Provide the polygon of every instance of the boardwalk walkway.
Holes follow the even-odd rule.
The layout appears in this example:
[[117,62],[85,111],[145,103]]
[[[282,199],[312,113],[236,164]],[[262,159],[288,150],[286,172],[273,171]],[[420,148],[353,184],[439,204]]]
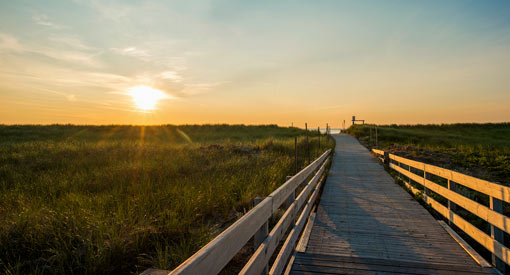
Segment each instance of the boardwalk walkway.
[[376,158],[355,139],[347,135],[334,135],[337,143],[331,169],[323,192],[309,240],[305,252],[298,252],[292,267],[291,274],[371,274],[375,273],[440,274],[490,274],[488,270],[481,268],[464,250],[438,223],[427,211],[399,186],[394,181],[378,162]]

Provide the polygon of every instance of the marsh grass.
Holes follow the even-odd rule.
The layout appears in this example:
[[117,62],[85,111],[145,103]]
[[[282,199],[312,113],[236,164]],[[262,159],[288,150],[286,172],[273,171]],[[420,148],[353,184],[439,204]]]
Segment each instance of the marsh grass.
[[[273,126],[214,125],[154,126],[90,126],[53,125],[49,126],[0,126],[0,241],[0,272],[11,274],[71,274],[139,273],[148,267],[171,269],[183,261],[250,208],[254,197],[267,195],[284,182],[286,176],[294,174],[294,137],[298,136],[299,167],[306,166],[306,147],[303,130]],[[310,133],[310,148],[312,160],[334,144],[322,137],[322,148],[318,148],[317,133]]]
[[[510,123],[489,123],[485,124],[453,124],[431,125],[377,125],[379,138],[379,148],[408,157],[455,170],[481,178],[506,185],[510,185]],[[370,139],[370,128],[374,129],[375,125],[356,125],[348,129],[348,133],[356,137],[368,147],[375,147],[375,130],[372,130],[372,139]]]

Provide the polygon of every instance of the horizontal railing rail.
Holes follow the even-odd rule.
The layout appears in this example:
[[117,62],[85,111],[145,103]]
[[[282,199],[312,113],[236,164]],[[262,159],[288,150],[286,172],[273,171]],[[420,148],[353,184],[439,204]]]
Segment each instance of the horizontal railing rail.
[[[170,274],[218,274],[246,244],[253,237],[255,243],[258,238],[260,243],[255,244],[256,248],[255,252],[241,271],[240,274],[260,274],[267,271],[271,274],[281,274],[293,251],[296,242],[310,213],[312,207],[319,193],[325,174],[326,167],[330,159],[331,148],[318,158],[287,181],[238,220],[171,272]],[[288,206],[285,212],[268,235],[267,233],[268,221],[286,201]],[[269,260],[276,250],[289,228],[290,231],[270,270],[268,268]],[[295,198],[295,192],[305,183],[299,195]],[[154,273],[161,272],[154,269]],[[146,270],[145,274],[152,274]],[[299,217],[296,223],[295,217]],[[311,177],[310,181],[305,181]],[[262,239],[259,234],[263,234]]]
[[[423,193],[423,200],[439,213],[469,236],[488,250],[493,254],[493,264],[501,270],[502,263],[498,263],[495,257],[506,264],[510,264],[510,249],[504,245],[504,241],[503,232],[510,233],[510,218],[504,215],[502,209],[502,202],[510,202],[510,187],[504,186],[447,169],[397,156],[381,150],[373,149],[372,151],[378,158],[383,160],[385,166],[396,171],[401,175],[405,176],[410,180],[404,184],[410,189],[413,194]],[[457,206],[459,206],[490,224],[491,230],[491,235],[487,234],[460,216],[455,211]],[[457,185],[461,185],[468,188],[488,196],[490,204],[488,207],[457,192]],[[438,177],[443,178],[447,181],[447,188],[431,180],[429,175],[434,175]],[[447,200],[447,207],[430,196],[431,191],[443,197]],[[423,187],[423,191],[413,186],[411,183],[412,180]],[[418,174],[410,169],[419,170]]]

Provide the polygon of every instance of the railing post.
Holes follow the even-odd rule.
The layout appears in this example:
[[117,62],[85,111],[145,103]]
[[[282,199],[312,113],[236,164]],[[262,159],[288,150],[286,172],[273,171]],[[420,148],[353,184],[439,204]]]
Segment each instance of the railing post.
[[375,128],[375,134],[376,148],[380,148],[378,146],[378,130],[376,125]]
[[[504,244],[504,238],[503,231],[491,224],[490,226],[491,230],[491,237],[502,244]],[[502,201],[491,196],[490,199],[490,209],[491,209],[496,212],[499,213],[503,214],[503,208]],[[505,274],[505,263],[494,254],[492,254],[492,263],[501,273]]]
[[[403,181],[404,180],[402,174],[401,175],[400,171],[398,171],[398,175],[400,175],[398,177]],[[398,161],[398,166],[401,167],[401,163],[399,162]]]
[[[286,208],[287,210],[290,206],[295,200],[295,189],[289,196],[287,199],[286,204]],[[287,176],[287,180],[289,180],[291,177],[292,176]]]
[[[426,169],[424,166],[423,173],[423,186],[424,188],[423,199],[426,204],[428,204],[428,200],[429,192],[428,187],[427,189],[426,184],[427,176]],[[409,172],[411,172],[411,166],[409,166]],[[411,179],[408,180],[411,181]]]
[[319,152],[321,148],[320,140],[321,136],[320,130],[320,126],[318,126],[318,138]]
[[[452,180],[448,179],[448,189],[452,191],[456,192],[456,183],[451,181]],[[449,200],[448,201],[448,207],[449,211],[454,212],[455,212],[456,208],[456,207],[455,203]],[[448,218],[448,223],[451,225],[454,223],[449,219]]]
[[308,164],[310,164],[311,163],[310,154],[309,142],[308,137],[308,132],[307,123],[305,123],[306,138],[307,152]]
[[384,165],[385,169],[389,169],[390,163],[389,152],[385,151],[384,154]]
[[295,174],[299,173],[298,172],[298,155],[297,140],[297,135],[295,138],[295,152],[294,156],[295,162]]
[[[253,238],[253,245],[255,251],[267,237],[268,235],[268,221],[266,221],[255,234]],[[264,200],[264,198],[262,197],[255,197],[253,202],[254,206],[254,207],[258,204]],[[268,265],[266,265],[263,274],[268,274]]]
[[370,126],[369,131],[370,129],[369,143],[370,147],[372,144],[372,129]]

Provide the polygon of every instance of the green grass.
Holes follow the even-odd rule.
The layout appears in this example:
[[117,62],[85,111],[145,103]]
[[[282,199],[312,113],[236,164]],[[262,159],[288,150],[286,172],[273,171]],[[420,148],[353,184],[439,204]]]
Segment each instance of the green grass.
[[[173,269],[250,208],[254,197],[267,195],[284,182],[286,176],[294,174],[294,137],[299,135],[299,167],[307,165],[304,131],[296,128],[282,128],[275,126],[212,125],[154,126],[90,126],[52,125],[48,126],[0,126],[0,273],[15,274],[95,274],[140,272],[149,267]],[[334,145],[332,140],[325,144],[325,136],[321,137],[322,148],[318,149],[317,134],[310,138],[312,160]]]
[[[379,148],[388,151],[408,157],[455,170],[481,178],[507,185],[510,184],[510,123],[489,124],[458,124],[426,125],[388,125],[378,126]],[[374,125],[356,125],[348,129],[348,133],[356,137],[368,147],[375,147],[375,130],[372,130],[372,140],[370,140],[370,128],[374,129]]]

